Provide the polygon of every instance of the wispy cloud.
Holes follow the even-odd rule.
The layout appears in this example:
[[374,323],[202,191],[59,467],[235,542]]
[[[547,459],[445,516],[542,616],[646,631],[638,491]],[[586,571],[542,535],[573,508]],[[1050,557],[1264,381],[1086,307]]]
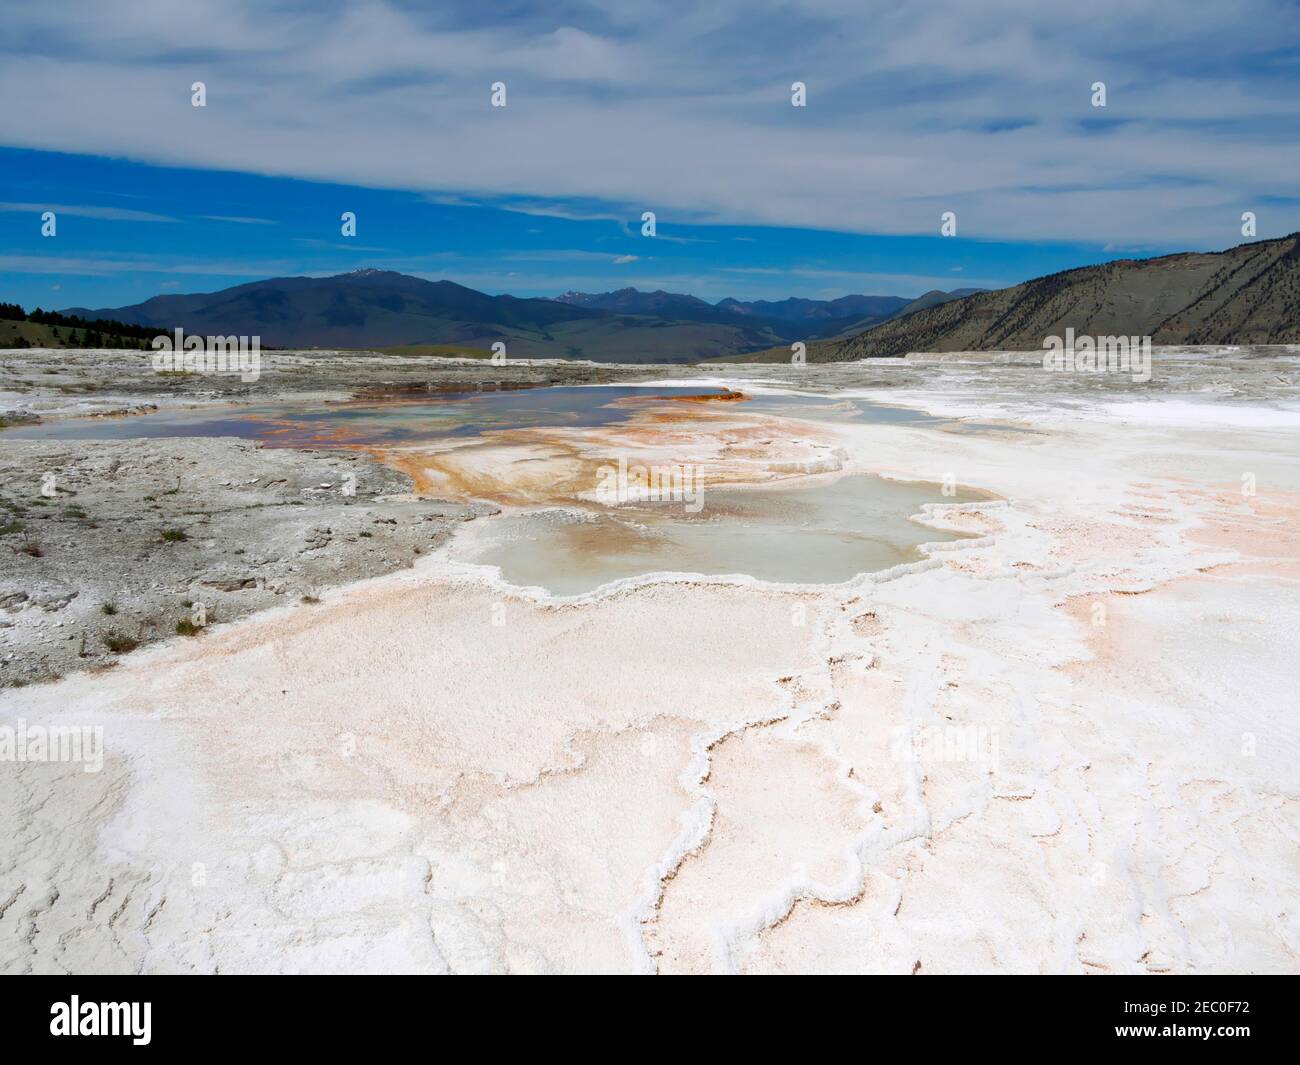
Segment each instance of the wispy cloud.
[[206,220],[244,225],[277,225],[278,223],[273,220],[263,218],[239,216],[209,215],[202,215],[201,217]]
[[10,212],[31,213],[38,216],[47,211],[69,216],[112,221],[159,223],[176,223],[178,218],[141,211],[111,207],[80,205],[0,202],[0,211]]
[[102,257],[61,257],[18,255],[0,255],[0,273],[40,274],[82,276],[109,276],[123,274],[183,274],[201,276],[260,278],[289,272],[290,264],[283,261],[219,261],[191,262],[160,259],[134,259]]
[[[1096,0],[1084,9],[1014,0],[933,0],[922,11],[881,2],[760,4],[727,0],[696,8],[597,2],[550,9],[519,4],[490,14],[468,2],[425,8],[375,0],[359,5],[256,4],[243,0],[113,5],[15,0],[6,6],[0,96],[24,103],[0,111],[0,140],[10,145],[121,156],[157,163],[303,177],[501,204],[537,216],[628,219],[654,209],[662,229],[686,222],[807,227],[846,232],[934,233],[941,209],[957,211],[960,235],[1007,240],[1054,239],[1223,246],[1238,238],[1239,212],[1258,206],[1261,236],[1300,228],[1292,178],[1300,167],[1299,19],[1289,0],[1242,0],[1232,5],[1187,4],[1184,0]],[[508,107],[491,108],[488,86],[498,79],[508,84]],[[797,78],[808,85],[808,107],[790,107],[789,84]],[[208,107],[190,107],[191,81],[207,82]],[[1107,83],[1107,108],[1090,107],[1091,84]]]

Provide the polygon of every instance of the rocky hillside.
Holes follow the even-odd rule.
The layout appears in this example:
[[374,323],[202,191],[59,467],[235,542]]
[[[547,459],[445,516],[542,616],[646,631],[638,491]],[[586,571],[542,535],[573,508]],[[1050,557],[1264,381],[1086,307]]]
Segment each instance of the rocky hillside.
[[1069,326],[1079,335],[1151,335],[1155,344],[1300,343],[1300,233],[1283,238],[1241,245],[1219,253],[1185,253],[1144,260],[1123,260],[1061,272],[1002,290],[979,293],[891,320],[852,337],[809,346],[809,361],[840,361],[905,355],[908,351],[1038,350],[1047,336],[1062,335]]

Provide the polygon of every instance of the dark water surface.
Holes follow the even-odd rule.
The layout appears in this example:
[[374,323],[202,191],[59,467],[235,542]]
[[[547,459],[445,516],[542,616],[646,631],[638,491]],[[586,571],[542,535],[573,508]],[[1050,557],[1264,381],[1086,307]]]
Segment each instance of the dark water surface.
[[[547,386],[532,388],[433,393],[319,404],[283,403],[190,410],[168,410],[137,416],[56,418],[39,425],[13,427],[2,434],[13,439],[94,440],[183,437],[232,437],[261,441],[270,446],[313,448],[417,443],[441,438],[474,436],[494,430],[558,426],[593,427],[626,421],[637,412],[637,401],[726,395],[727,389],[710,386]],[[741,408],[757,412],[833,421],[864,421],[934,426],[956,425],[917,411],[875,404],[865,400],[817,396],[747,393]]]

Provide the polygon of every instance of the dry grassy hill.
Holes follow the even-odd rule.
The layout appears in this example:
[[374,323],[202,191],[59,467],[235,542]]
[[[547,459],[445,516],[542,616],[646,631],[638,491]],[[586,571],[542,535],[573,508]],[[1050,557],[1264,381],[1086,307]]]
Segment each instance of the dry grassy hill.
[[1219,253],[1185,253],[1144,260],[1123,260],[1061,272],[1005,289],[972,295],[890,321],[847,339],[809,345],[808,361],[828,362],[903,355],[910,351],[1037,350],[1047,336],[1061,335],[1071,326],[1078,335],[1151,335],[1155,344],[1300,343],[1300,233],[1283,238],[1241,245]]

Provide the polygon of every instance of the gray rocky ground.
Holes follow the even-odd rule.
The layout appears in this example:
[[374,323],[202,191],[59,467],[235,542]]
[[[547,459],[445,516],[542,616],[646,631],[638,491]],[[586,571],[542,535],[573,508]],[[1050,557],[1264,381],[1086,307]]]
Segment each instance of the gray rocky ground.
[[263,402],[287,396],[346,396],[363,389],[414,389],[463,385],[478,387],[496,384],[597,383],[650,375],[656,368],[605,366],[588,363],[536,360],[494,364],[486,360],[450,360],[333,351],[261,352],[258,379],[244,382],[239,375],[154,373],[149,352],[118,350],[30,349],[0,351],[0,421],[27,413],[43,416],[72,411],[127,411],[145,404],[176,406],[222,402]]
[[[414,497],[408,478],[358,451],[276,449],[231,439],[37,441],[0,437],[0,686],[20,686],[84,669],[108,668],[135,646],[220,624],[269,607],[295,604],[307,610],[321,590],[407,567],[419,555],[442,542],[456,525],[490,509]],[[613,375],[597,366],[532,363],[503,366],[333,353],[263,353],[262,373],[255,383],[232,377],[155,374],[145,352],[36,350],[0,352],[0,427],[77,415],[127,417],[161,408],[291,399],[343,398],[366,391],[604,381]]]
[[404,567],[484,509],[412,498],[406,478],[362,454],[345,451],[291,451],[226,438],[116,441],[14,441],[5,445],[0,461],[0,680],[9,686],[44,680],[79,669],[107,666],[136,645],[197,630],[265,608],[297,603],[307,610],[320,590]]

